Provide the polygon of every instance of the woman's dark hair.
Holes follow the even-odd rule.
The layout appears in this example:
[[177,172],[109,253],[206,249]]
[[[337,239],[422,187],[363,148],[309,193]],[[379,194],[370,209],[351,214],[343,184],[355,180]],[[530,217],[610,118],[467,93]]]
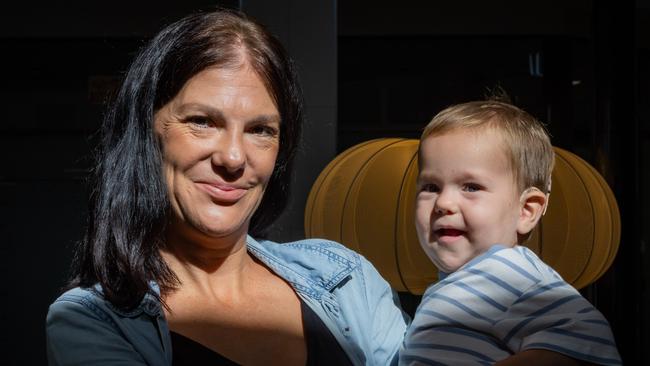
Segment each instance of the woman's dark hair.
[[280,113],[280,146],[274,170],[261,203],[251,220],[250,234],[257,237],[264,236],[266,230],[287,204],[292,163],[298,144],[302,121],[302,95],[292,62],[279,42],[262,26],[237,11],[220,9],[214,11],[190,15],[166,27],[143,48],[130,66],[121,87],[105,117],[101,132],[101,139],[90,200],[90,214],[86,234],[76,251],[71,286],[90,286],[101,283],[104,297],[115,306],[126,309],[136,307],[150,288],[149,281],[157,282],[163,294],[177,286],[177,279],[159,254],[170,209],[168,194],[161,167],[161,150],[153,129],[154,114],[174,97],[189,79],[206,68],[238,68],[246,60],[264,82]]

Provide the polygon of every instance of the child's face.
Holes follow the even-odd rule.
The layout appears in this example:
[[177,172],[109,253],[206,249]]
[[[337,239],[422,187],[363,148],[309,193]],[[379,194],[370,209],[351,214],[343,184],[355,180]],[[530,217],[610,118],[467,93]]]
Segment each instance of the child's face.
[[495,244],[514,246],[517,242],[517,226],[521,210],[520,195],[517,189],[503,144],[503,139],[497,133],[488,128],[475,130],[457,130],[438,136],[424,138],[421,144],[420,173],[418,179],[418,191],[416,201],[416,227],[420,243],[431,260],[442,272],[451,273]]

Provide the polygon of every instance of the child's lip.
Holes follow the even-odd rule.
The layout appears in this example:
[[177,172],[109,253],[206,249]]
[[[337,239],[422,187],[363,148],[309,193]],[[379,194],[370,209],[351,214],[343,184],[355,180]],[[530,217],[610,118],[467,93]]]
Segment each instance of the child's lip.
[[462,230],[457,229],[453,228],[440,228],[435,230],[436,235],[440,237],[444,236],[449,237],[455,237],[463,235],[465,232]]

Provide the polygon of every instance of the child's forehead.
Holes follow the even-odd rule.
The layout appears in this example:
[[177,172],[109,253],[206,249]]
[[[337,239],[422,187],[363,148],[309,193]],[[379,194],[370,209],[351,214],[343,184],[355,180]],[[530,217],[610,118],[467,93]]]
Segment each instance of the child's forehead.
[[422,139],[424,140],[428,138],[443,137],[451,135],[462,135],[474,137],[479,137],[488,134],[501,139],[503,144],[505,141],[505,131],[498,127],[498,125],[489,121],[483,122],[485,123],[468,126],[461,125],[449,126],[447,128],[434,132]]
[[[423,138],[420,145],[419,158],[419,176],[428,176],[445,169],[452,169],[460,175],[472,176],[475,172],[501,174],[514,175],[507,145],[501,133],[496,129],[490,129],[462,128],[431,135]],[[496,163],[501,169],[479,169],[485,166],[494,167]],[[452,161],[457,164],[447,164],[448,161]]]
[[[501,153],[507,158],[509,154],[507,142],[504,132],[497,128],[486,126],[478,127],[460,127],[433,134],[422,138],[420,145],[421,154],[420,158],[428,158],[426,152],[434,153],[439,152],[444,149],[449,149],[457,151],[474,148],[483,142],[489,141],[488,147]],[[452,144],[439,143],[443,140],[453,140]],[[486,148],[486,146],[481,147]]]

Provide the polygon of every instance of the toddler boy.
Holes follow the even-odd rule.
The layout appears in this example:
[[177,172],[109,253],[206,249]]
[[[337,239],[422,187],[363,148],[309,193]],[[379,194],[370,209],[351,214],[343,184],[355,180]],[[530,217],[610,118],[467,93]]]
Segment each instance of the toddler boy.
[[459,365],[480,365],[491,364],[525,350],[534,349],[550,350],[586,362],[605,365],[620,365],[621,361],[608,324],[603,315],[530,250],[520,245],[526,240],[544,213],[548,201],[555,154],[544,127],[526,112],[509,104],[495,101],[476,101],[453,106],[442,111],[426,126],[420,141],[418,188],[416,203],[416,228],[421,246],[440,272],[439,281],[427,289],[407,334],[400,357],[400,364]]

